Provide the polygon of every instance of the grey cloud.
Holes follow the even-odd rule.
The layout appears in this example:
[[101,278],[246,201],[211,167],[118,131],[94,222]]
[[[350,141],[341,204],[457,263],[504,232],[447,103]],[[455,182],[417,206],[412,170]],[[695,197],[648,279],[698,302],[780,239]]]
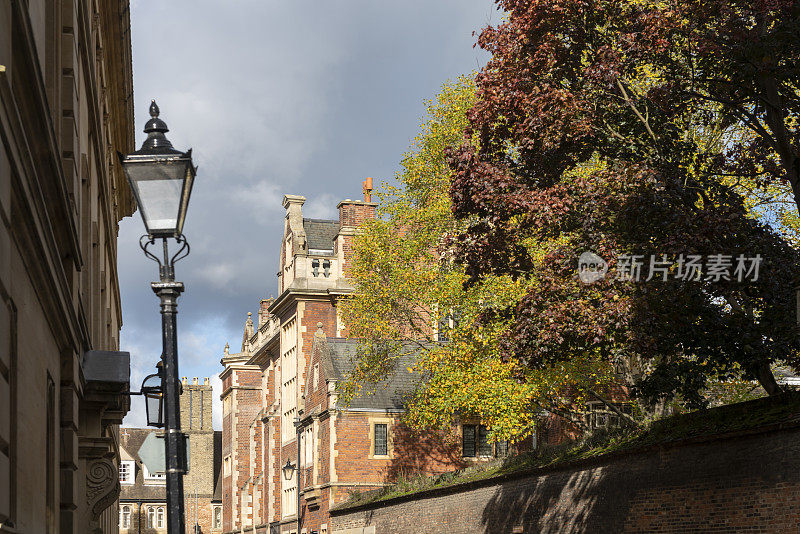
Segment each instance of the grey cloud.
[[[388,2],[369,0],[330,2],[255,0],[175,0],[168,2],[137,0],[132,5],[136,129],[139,144],[150,98],[157,98],[173,144],[180,149],[192,148],[199,171],[185,227],[193,253],[176,266],[177,276],[188,288],[179,301],[179,332],[192,335],[181,339],[182,375],[210,376],[220,371],[218,358],[226,341],[238,344],[247,310],[255,311],[259,299],[276,293],[277,258],[284,215],[280,202],[284,192],[305,195],[307,217],[335,218],[338,200],[361,197],[361,181],[367,176],[392,181],[402,155],[418,130],[424,100],[434,97],[443,82],[481,67],[488,55],[472,46],[476,39],[471,33],[500,18],[490,0],[455,0]],[[157,299],[148,286],[157,276],[156,264],[143,257],[136,242],[144,228],[138,214],[121,222],[118,250],[124,321],[122,344],[157,358],[160,353],[160,318]]]

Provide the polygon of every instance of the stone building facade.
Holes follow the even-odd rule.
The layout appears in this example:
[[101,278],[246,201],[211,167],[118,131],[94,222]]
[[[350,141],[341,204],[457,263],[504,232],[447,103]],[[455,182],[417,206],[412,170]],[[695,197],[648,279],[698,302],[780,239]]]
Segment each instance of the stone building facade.
[[[189,436],[189,471],[184,477],[184,487],[187,534],[195,534],[194,525],[200,526],[200,534],[222,533],[222,508],[220,474],[222,433],[212,429],[212,411],[213,389],[206,377],[201,385],[196,377],[190,382],[183,377],[180,401],[182,431]],[[166,480],[163,473],[151,472],[139,453],[148,440],[152,442],[162,432],[152,428],[136,428],[122,427],[121,432],[121,454],[119,514],[119,534],[145,534],[166,533]],[[163,458],[163,441],[159,438],[156,443]]]
[[404,397],[414,387],[414,380],[399,372],[383,391],[358,399],[345,408],[337,403],[337,384],[346,376],[357,344],[349,335],[337,312],[338,302],[354,291],[344,276],[352,259],[352,239],[361,223],[375,216],[375,206],[366,194],[364,201],[345,200],[338,204],[339,220],[316,220],[302,216],[303,196],[286,195],[282,201],[286,211],[278,271],[279,298],[261,300],[256,323],[248,313],[240,351],[232,353],[227,345],[222,359],[223,443],[222,491],[224,532],[329,534],[328,509],[346,499],[349,491],[375,489],[404,473],[449,471],[504,451],[487,441],[485,427],[464,422],[445,435],[414,436],[400,423]]
[[130,152],[134,145],[130,25],[128,0],[14,0],[0,2],[0,532],[33,534],[117,532],[117,513],[119,445],[118,426],[129,407],[129,355],[117,351],[122,320],[117,267],[118,221],[134,212],[134,200],[116,159],[115,151]]

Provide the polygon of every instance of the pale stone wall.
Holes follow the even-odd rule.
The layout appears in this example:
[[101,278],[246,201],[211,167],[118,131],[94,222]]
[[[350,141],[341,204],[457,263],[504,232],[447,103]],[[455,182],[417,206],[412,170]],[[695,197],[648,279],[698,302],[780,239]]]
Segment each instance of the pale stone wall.
[[[114,393],[95,390],[84,370],[88,350],[117,351],[122,320],[116,264],[118,222],[134,212],[133,199],[115,158],[116,151],[133,151],[133,113],[129,10],[126,2],[30,0],[0,3],[0,532],[53,533],[117,532],[116,492],[118,455],[117,425],[130,406],[123,379]],[[120,354],[120,368],[127,368],[127,359]]]
[[191,532],[192,526],[196,523],[200,525],[203,532],[212,532],[212,510],[211,501],[214,485],[214,432],[212,426],[212,388],[206,377],[201,384],[197,377],[190,380],[183,378],[183,393],[180,398],[181,430],[188,435],[190,444],[190,454],[189,473],[184,476],[184,489],[187,532]]

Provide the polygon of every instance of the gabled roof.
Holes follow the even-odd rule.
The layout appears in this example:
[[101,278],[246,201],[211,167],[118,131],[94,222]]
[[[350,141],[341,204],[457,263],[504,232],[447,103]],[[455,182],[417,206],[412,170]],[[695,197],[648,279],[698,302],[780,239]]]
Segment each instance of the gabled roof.
[[304,218],[303,223],[309,250],[329,251],[332,253],[334,249],[334,239],[339,231],[339,221],[333,220],[328,220]]
[[[421,376],[417,373],[409,373],[407,369],[413,365],[415,358],[414,351],[410,346],[395,360],[395,368],[385,383],[378,385],[372,392],[367,392],[352,400],[349,409],[394,410],[404,409],[408,397],[415,392]],[[322,370],[326,379],[331,379],[340,382],[348,377],[353,368],[353,362],[356,357],[359,343],[358,339],[332,338],[325,338],[317,337],[314,342],[320,355]]]
[[136,467],[134,471],[134,484],[121,484],[120,501],[141,500],[165,500],[166,496],[166,489],[164,484],[144,484],[142,465],[142,461],[138,453],[141,446],[145,439],[150,434],[158,431],[152,428],[140,428],[122,427],[120,430],[120,436],[121,446],[127,453],[128,459],[136,462]]
[[[120,501],[141,500],[164,500],[166,496],[166,489],[164,484],[144,484],[142,462],[139,451],[144,441],[149,434],[161,431],[153,428],[144,428],[122,427],[120,431],[121,459],[136,461],[136,467],[134,474],[134,484],[121,484]],[[212,500],[221,502],[222,481],[221,477],[222,471],[221,467],[222,431],[214,431],[213,438],[213,458],[208,468],[213,470],[212,476],[215,481]]]

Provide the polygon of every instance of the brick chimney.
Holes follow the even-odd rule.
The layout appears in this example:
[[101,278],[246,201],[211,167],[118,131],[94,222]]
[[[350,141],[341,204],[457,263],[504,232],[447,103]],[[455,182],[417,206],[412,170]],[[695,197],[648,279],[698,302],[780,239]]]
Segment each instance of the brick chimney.
[[341,272],[345,276],[352,260],[352,239],[360,225],[366,221],[375,218],[376,203],[371,202],[372,186],[372,178],[367,178],[362,184],[364,189],[365,201],[347,199],[339,203],[337,207],[339,211],[339,232],[336,238],[336,251],[342,268]]
[[361,201],[346,199],[338,204],[340,229],[347,228],[351,228],[355,229],[365,221],[369,219],[375,219],[375,214],[376,204],[369,201]]

